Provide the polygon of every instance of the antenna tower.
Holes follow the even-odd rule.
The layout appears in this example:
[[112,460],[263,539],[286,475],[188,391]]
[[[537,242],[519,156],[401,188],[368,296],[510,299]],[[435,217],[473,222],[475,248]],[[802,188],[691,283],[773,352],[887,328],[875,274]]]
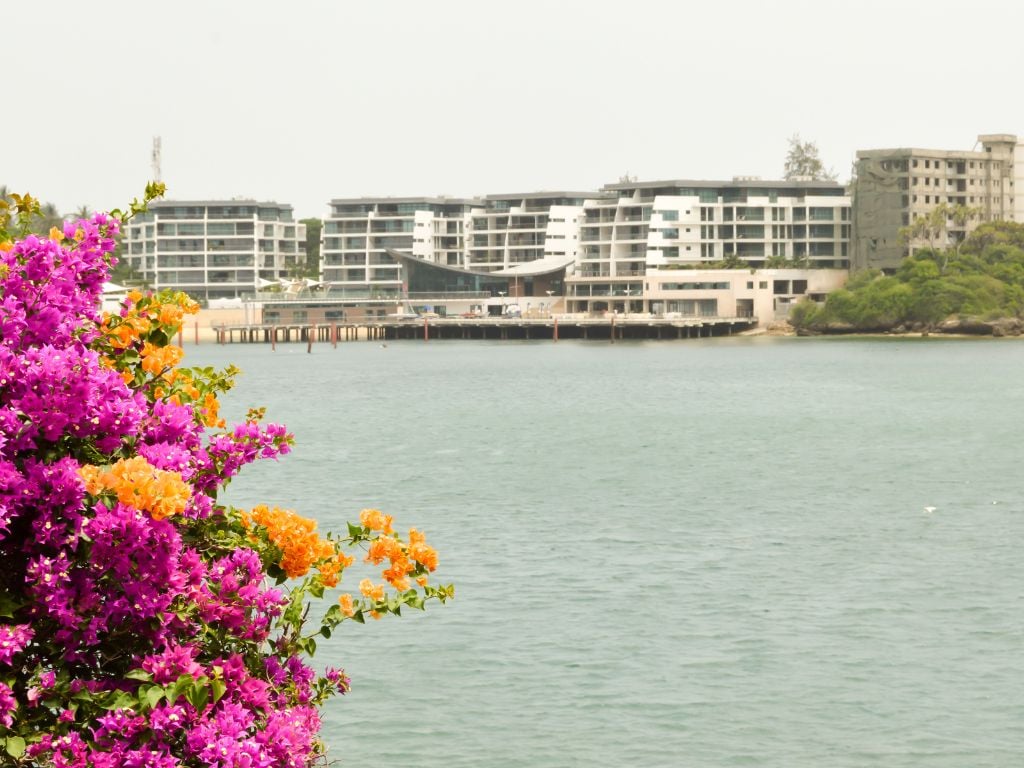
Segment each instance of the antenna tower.
[[162,181],[161,162],[161,137],[157,136],[153,138],[153,145],[151,158],[152,168],[152,173],[153,181],[159,182]]

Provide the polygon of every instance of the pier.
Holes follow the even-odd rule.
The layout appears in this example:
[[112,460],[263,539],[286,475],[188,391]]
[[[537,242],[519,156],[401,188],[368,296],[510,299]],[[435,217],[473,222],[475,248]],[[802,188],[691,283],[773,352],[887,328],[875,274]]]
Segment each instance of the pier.
[[365,341],[466,339],[471,340],[546,340],[572,339],[617,341],[624,340],[675,340],[729,335],[754,328],[758,322],[753,317],[695,317],[675,318],[612,315],[600,317],[494,318],[479,317],[388,319],[319,324],[223,324],[212,327],[217,343],[265,343],[273,346],[279,343],[329,343],[335,346],[340,342]]

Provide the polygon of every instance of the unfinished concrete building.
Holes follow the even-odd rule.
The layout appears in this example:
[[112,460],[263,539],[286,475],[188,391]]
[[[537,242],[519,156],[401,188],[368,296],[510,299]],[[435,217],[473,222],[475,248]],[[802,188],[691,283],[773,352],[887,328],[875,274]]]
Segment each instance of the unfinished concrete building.
[[[857,151],[856,177],[852,183],[853,225],[852,269],[895,270],[902,259],[916,247],[931,245],[943,247],[961,239],[982,222],[996,220],[1024,221],[1024,201],[1016,198],[1015,183],[1024,172],[1024,145],[1012,134],[979,135],[975,150],[965,151],[904,148]],[[961,224],[948,217],[941,232],[935,233],[930,243],[902,238],[899,231],[920,217],[925,217],[943,203],[952,209],[959,205],[978,210],[975,215]]]

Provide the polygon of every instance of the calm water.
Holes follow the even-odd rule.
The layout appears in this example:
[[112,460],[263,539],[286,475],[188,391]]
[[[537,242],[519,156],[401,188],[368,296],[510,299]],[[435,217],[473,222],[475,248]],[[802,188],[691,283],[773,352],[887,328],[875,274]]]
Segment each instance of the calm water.
[[365,506],[379,506],[405,526],[421,526],[441,553],[443,578],[458,583],[456,602],[418,615],[347,628],[321,648],[320,661],[343,666],[353,678],[353,692],[328,710],[327,736],[341,765],[398,768],[626,766],[942,767],[1020,766],[1024,757],[1024,503],[1021,477],[1024,344],[1012,341],[734,339],[639,344],[422,342],[306,347],[188,346],[186,364],[234,361],[246,372],[227,406],[231,413],[259,403],[297,434],[298,449],[281,463],[255,466],[232,487],[231,502],[265,501],[292,507],[337,530]]

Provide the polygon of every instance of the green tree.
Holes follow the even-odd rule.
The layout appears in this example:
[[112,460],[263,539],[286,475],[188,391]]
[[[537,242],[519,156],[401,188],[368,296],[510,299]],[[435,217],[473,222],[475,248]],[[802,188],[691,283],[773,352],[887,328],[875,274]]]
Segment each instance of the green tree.
[[1011,245],[1024,249],[1024,224],[1016,222],[1004,221],[993,221],[980,224],[965,240],[963,250],[970,252],[980,252],[993,245],[1002,244]]
[[299,276],[318,279],[320,271],[320,240],[322,228],[322,220],[317,218],[308,218],[300,220],[306,227],[306,262]]
[[940,271],[945,272],[950,256],[959,259],[961,246],[966,238],[966,228],[968,223],[981,213],[979,208],[959,204],[951,206],[945,202],[934,208],[925,215],[915,218],[911,224],[898,230],[901,242],[913,248],[914,244],[923,241],[934,251],[939,244],[946,245],[952,242],[953,248],[944,250]]
[[748,267],[748,263],[743,260],[734,252],[730,252],[725,254],[721,264],[721,268],[728,269],[738,269]]
[[788,139],[789,144],[784,167],[784,179],[793,180],[804,178],[816,181],[836,181],[837,175],[833,169],[826,168],[820,157],[819,150],[815,142],[801,140],[799,134],[795,134]]

